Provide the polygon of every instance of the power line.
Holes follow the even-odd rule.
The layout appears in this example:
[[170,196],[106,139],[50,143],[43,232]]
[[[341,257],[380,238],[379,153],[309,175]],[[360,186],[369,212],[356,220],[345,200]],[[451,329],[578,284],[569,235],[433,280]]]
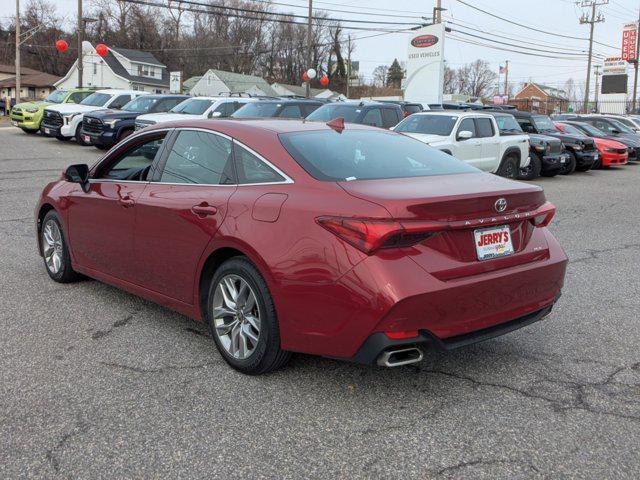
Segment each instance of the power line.
[[[564,38],[587,41],[588,38],[565,35],[540,29],[523,24],[498,15],[479,8],[466,2],[462,0],[456,0],[460,3],[466,6],[485,14],[498,19],[509,23],[518,26],[534,31],[545,34],[559,37]],[[618,50],[618,47],[599,42],[594,41],[594,43],[613,49]]]
[[[319,11],[345,13],[349,13],[359,15],[390,17],[389,13],[373,13],[369,11],[364,11],[361,8],[359,11],[328,8],[321,7],[316,9]],[[254,2],[263,4],[289,7],[301,9],[307,9],[307,5],[299,5],[267,0],[247,0]],[[381,9],[368,7],[368,10],[375,10],[387,12],[394,12],[393,18],[404,18],[417,19],[421,20],[424,14],[422,13],[417,13],[413,15],[397,15],[399,11],[388,9]],[[344,5],[325,2],[319,2],[315,1],[314,4],[326,4],[340,6]]]

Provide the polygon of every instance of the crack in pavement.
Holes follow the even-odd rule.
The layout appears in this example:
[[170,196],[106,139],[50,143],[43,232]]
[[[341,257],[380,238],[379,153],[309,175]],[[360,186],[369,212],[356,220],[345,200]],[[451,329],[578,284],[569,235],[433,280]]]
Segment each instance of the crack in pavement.
[[448,466],[433,472],[440,475],[450,474],[469,467],[478,466],[510,465],[519,465],[524,466],[535,472],[539,472],[539,469],[535,467],[532,463],[515,460],[498,459],[492,460],[477,459],[475,460],[464,461],[457,464]]
[[128,325],[133,319],[138,312],[139,311],[135,311],[130,314],[124,318],[119,320],[115,321],[108,330],[99,330],[92,334],[92,340],[97,340],[105,337],[112,333],[116,329]]
[[60,462],[59,455],[65,448],[70,440],[76,436],[85,433],[90,429],[90,425],[82,421],[76,423],[71,430],[64,434],[53,448],[46,450],[45,456],[55,473],[60,473]]
[[[569,393],[571,398],[567,400],[540,393],[540,382],[536,382],[526,389],[503,384],[479,380],[470,376],[441,370],[424,370],[416,366],[411,367],[417,372],[430,373],[467,381],[478,387],[488,387],[506,390],[528,398],[547,402],[555,412],[564,412],[570,410],[579,410],[598,415],[605,415],[635,421],[640,421],[640,415],[636,415],[598,409],[589,402],[587,390],[591,388],[612,399],[620,394],[617,392],[609,391],[608,387],[615,385],[626,387],[637,388],[639,384],[626,384],[613,381],[619,373],[629,369],[636,370],[639,364],[634,364],[629,367],[625,366],[617,367],[600,382],[581,382],[557,379],[541,376],[542,380],[566,389],[565,393]],[[636,401],[634,405],[640,406],[640,402]]]
[[113,362],[97,362],[100,364],[107,367],[129,371],[142,374],[153,373],[162,373],[170,371],[189,370],[195,370],[210,366],[215,365],[215,362],[208,362],[196,365],[168,366],[156,368],[149,368],[149,369]]
[[618,251],[622,251],[631,249],[640,248],[640,243],[634,243],[630,244],[625,244],[621,246],[617,246],[603,249],[588,249],[580,251],[587,254],[587,256],[581,257],[574,259],[570,259],[570,264],[581,263],[596,259],[603,253]]

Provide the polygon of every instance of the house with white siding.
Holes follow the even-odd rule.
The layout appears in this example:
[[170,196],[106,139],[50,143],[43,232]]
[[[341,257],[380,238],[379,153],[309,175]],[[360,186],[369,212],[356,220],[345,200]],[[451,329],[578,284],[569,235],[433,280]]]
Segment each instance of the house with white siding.
[[[169,93],[169,73],[166,66],[156,59],[152,53],[116,47],[110,47],[106,57],[99,56],[91,43],[84,41],[83,46],[83,87],[93,87],[123,89],[144,91],[154,93]],[[56,88],[63,89],[76,88],[78,84],[78,66],[77,59],[65,76],[55,84]]]
[[218,70],[210,69],[199,79],[191,89],[189,93],[195,96],[213,96],[245,93],[255,96],[278,96],[272,88],[262,77]]

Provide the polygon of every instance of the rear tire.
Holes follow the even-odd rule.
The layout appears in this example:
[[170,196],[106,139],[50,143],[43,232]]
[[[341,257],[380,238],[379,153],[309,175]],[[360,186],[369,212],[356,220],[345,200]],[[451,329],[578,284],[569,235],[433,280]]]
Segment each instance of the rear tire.
[[51,279],[59,283],[68,283],[76,281],[80,279],[80,275],[74,271],[71,265],[71,261],[66,239],[60,219],[55,210],[50,210],[42,220],[39,235],[40,235],[41,253],[43,257],[46,269]]
[[576,157],[574,153],[568,150],[567,152],[569,156],[569,158],[567,162],[561,168],[559,172],[562,175],[567,175],[571,174],[575,171],[577,162]]
[[536,153],[532,152],[530,154],[530,162],[528,166],[520,169],[519,172],[519,179],[529,181],[533,180],[539,176],[541,172],[542,167],[542,163],[540,157]]
[[514,179],[518,179],[519,169],[519,164],[518,160],[516,156],[511,154],[502,160],[501,164],[497,172],[498,175],[507,178]]
[[245,374],[256,375],[273,371],[283,366],[290,359],[291,353],[281,349],[279,325],[273,300],[266,283],[257,268],[245,257],[239,256],[225,261],[215,272],[209,286],[205,311],[205,318],[212,336],[221,355],[231,367]]

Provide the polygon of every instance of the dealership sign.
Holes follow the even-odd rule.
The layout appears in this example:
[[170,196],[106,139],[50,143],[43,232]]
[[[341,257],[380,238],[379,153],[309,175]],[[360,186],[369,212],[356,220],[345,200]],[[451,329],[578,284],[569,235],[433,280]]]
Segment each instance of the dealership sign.
[[638,28],[636,23],[627,24],[623,27],[622,46],[622,59],[626,61],[635,61],[637,57],[636,47],[637,41]]
[[169,73],[170,79],[170,93],[182,93],[182,71],[174,71]]
[[627,74],[627,61],[621,57],[612,57],[604,59],[603,71],[603,75],[612,75]]
[[425,104],[436,103],[442,103],[442,99],[444,75],[444,24],[434,24],[417,30],[408,42],[408,56],[406,66],[407,71],[404,92],[404,100],[420,102]]

